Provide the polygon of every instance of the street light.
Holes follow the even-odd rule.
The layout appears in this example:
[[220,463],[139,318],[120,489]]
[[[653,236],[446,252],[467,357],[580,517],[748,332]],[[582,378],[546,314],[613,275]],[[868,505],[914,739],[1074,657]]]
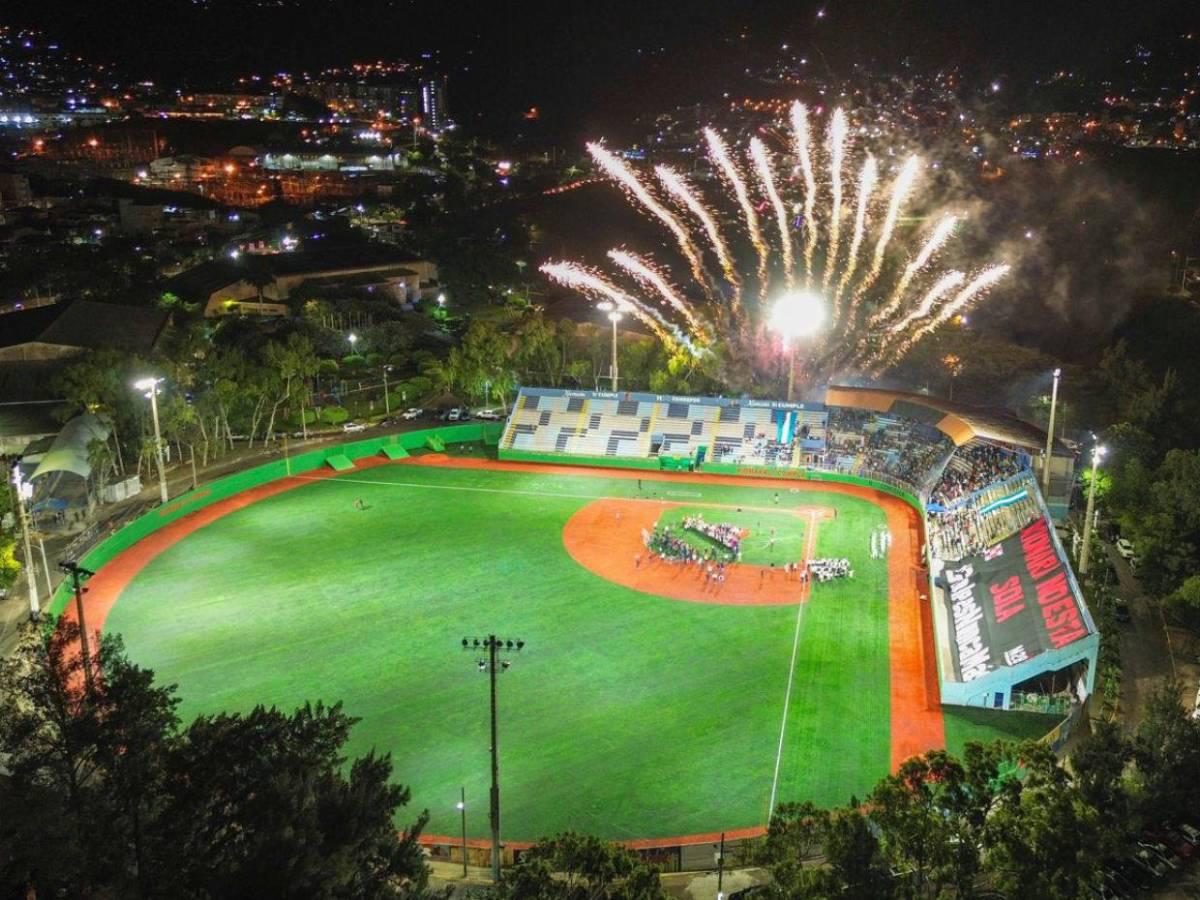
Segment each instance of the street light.
[[383,372],[384,399],[385,405],[385,415],[390,416],[390,401],[388,393],[388,373],[393,370],[393,365],[383,365]]
[[491,742],[491,761],[490,822],[492,837],[491,867],[494,882],[499,884],[501,859],[499,766],[497,712],[497,674],[508,670],[511,664],[509,659],[497,659],[498,652],[520,652],[526,644],[522,639],[498,639],[493,633],[482,639],[463,638],[461,644],[463,650],[478,653],[486,651],[489,656],[475,660],[479,672],[488,672],[490,683]]
[[1061,368],[1056,368],[1053,372],[1053,382],[1050,413],[1046,447],[1043,463],[1043,494],[1048,500],[1050,485],[1051,463],[1057,399]]
[[351,346],[351,350],[352,354],[355,350],[355,347],[358,340],[358,336],[352,332],[348,336],[348,340]]
[[159,392],[158,385],[165,379],[161,378],[147,377],[135,382],[134,387],[141,391],[145,392],[145,396],[151,401],[152,416],[155,436],[155,454],[159,478],[161,503],[165,505],[168,501],[168,493],[163,456],[162,444],[156,397]]
[[22,524],[24,543],[24,562],[26,569],[31,620],[37,622],[41,616],[34,571],[35,565],[32,553],[27,502],[33,495],[33,485],[23,479],[18,462],[13,465],[11,475],[18,499],[18,513]]
[[1083,545],[1080,556],[1079,569],[1081,574],[1086,575],[1088,570],[1091,532],[1094,514],[1095,494],[1098,464],[1107,451],[1103,445],[1096,445],[1092,451],[1092,461],[1090,483],[1085,517],[1083,537]]
[[461,789],[461,798],[457,806],[461,814],[462,852],[463,878],[466,879],[468,874],[467,849],[466,815],[465,792],[465,785]]
[[603,301],[597,304],[597,308],[606,313],[608,318],[612,324],[612,347],[611,378],[611,388],[613,392],[617,392],[619,375],[618,360],[618,323],[622,320],[623,315],[614,304],[608,301]]

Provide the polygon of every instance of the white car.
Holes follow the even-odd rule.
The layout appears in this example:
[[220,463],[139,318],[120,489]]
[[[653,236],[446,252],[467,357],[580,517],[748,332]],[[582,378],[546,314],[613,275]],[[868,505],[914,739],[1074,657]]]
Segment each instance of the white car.
[[1123,559],[1130,560],[1135,554],[1135,550],[1133,545],[1127,538],[1119,538],[1115,545],[1118,553]]
[[419,408],[409,408],[401,414],[401,418],[407,420],[412,420],[417,418],[423,414],[423,409]]
[[367,427],[364,423],[348,422],[343,425],[343,431],[346,433],[355,433],[367,431]]
[[476,419],[495,421],[501,419],[502,415],[501,411],[493,408],[480,410],[475,413]]

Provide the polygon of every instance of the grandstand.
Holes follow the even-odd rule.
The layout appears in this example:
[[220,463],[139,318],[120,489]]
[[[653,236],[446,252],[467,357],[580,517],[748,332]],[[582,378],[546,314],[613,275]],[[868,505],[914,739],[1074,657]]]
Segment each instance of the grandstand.
[[[824,403],[522,388],[498,445],[501,458],[546,461],[558,458],[583,463],[806,478],[833,477],[863,478],[901,490],[924,514],[930,601],[942,702],[969,706],[1079,709],[1093,689],[1099,637],[1059,540],[1035,470],[1045,443],[1045,433],[1005,414],[957,406],[926,396],[870,389],[830,387]],[[1059,460],[1057,471],[1073,471],[1073,460]]]

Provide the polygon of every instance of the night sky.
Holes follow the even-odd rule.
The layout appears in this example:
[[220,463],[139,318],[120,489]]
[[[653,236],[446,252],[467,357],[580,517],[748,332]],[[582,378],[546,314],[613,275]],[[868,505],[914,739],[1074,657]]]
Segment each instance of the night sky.
[[843,0],[741,0],[677,2],[654,0],[471,2],[388,0],[123,0],[82,4],[74,0],[47,0],[12,12],[83,54],[118,63],[131,74],[199,87],[221,87],[243,72],[311,68],[370,58],[411,58],[434,49],[451,77],[452,104],[463,124],[502,134],[526,107],[539,106],[546,136],[569,141],[610,128],[618,121],[675,103],[708,99],[733,86],[746,65],[760,63],[783,42],[810,56],[821,73],[847,74],[855,63],[892,70],[905,60],[925,69],[951,64],[978,78],[1007,77],[1018,85],[1059,67],[1112,65],[1135,40],[1157,41],[1200,19],[1200,3],[1178,0],[1094,2],[1075,0]]

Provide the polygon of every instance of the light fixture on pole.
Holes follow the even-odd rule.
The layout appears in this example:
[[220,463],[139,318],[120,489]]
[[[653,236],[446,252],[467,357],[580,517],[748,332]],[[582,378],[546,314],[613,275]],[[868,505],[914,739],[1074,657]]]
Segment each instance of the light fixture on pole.
[[18,513],[22,525],[24,542],[24,565],[26,570],[31,620],[37,622],[41,616],[35,577],[35,564],[32,552],[29,524],[28,501],[32,498],[33,488],[31,483],[24,480],[21,474],[19,463],[15,463],[12,468],[11,476],[18,500]]
[[385,365],[382,367],[383,373],[384,399],[385,405],[385,414],[389,417],[391,413],[390,408],[390,399],[388,393],[388,374],[394,367],[390,365]]
[[350,344],[351,348],[351,352],[354,353],[358,339],[358,335],[352,332],[348,336],[348,340]]
[[618,352],[618,323],[623,319],[623,315],[611,301],[603,301],[597,304],[597,308],[605,313],[612,324],[611,380],[611,388],[613,392],[617,392],[619,379]]
[[1100,461],[1106,453],[1106,448],[1102,445],[1096,445],[1092,451],[1092,462],[1088,498],[1085,517],[1082,549],[1080,554],[1079,567],[1080,574],[1086,575],[1088,571],[1091,533],[1093,524],[1097,470]]
[[168,494],[163,455],[163,451],[157,405],[158,385],[165,379],[161,378],[147,377],[135,382],[134,387],[141,391],[145,392],[145,397],[150,398],[155,439],[155,455],[159,479],[161,503],[165,505],[168,501]]
[[[497,713],[497,674],[507,671],[512,663],[510,659],[498,659],[498,654],[520,652],[526,644],[522,639],[498,639],[493,633],[484,638],[463,638],[461,644],[463,650],[477,653],[476,665],[479,672],[489,673],[490,689],[491,736],[491,762],[490,823],[492,838],[491,866],[494,883],[499,883],[501,858],[500,821],[499,759]],[[477,656],[486,652],[487,657]]]
[[1043,479],[1042,492],[1044,497],[1048,498],[1050,486],[1051,463],[1055,425],[1056,410],[1059,382],[1061,375],[1061,368],[1056,368],[1053,372],[1053,381],[1046,447],[1043,463]]
[[59,568],[65,573],[71,577],[73,591],[76,603],[77,617],[80,630],[80,640],[81,662],[83,669],[86,690],[90,699],[94,688],[93,673],[91,663],[88,634],[84,614],[83,595],[87,589],[82,586],[82,579],[96,574],[72,561],[64,561],[59,563]]
[[463,878],[466,879],[468,874],[467,840],[466,821],[465,785],[461,789],[461,798],[457,805],[461,815],[462,856]]
[[796,344],[798,339],[810,337],[820,329],[826,318],[826,304],[820,296],[806,291],[791,291],[780,297],[773,305],[767,327],[781,338],[783,352],[787,360],[787,400],[793,400]]

